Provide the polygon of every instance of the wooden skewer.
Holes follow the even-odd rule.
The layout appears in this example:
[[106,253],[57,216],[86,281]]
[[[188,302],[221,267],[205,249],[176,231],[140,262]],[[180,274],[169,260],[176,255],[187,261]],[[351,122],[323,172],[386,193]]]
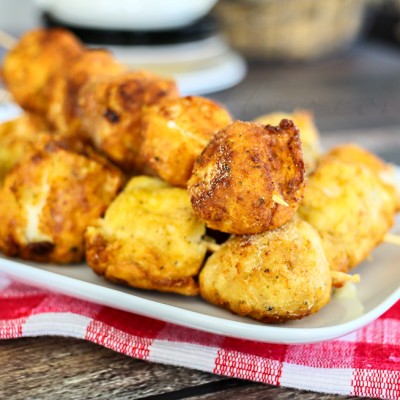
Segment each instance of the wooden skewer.
[[207,241],[205,241],[206,245],[208,250],[212,252],[215,252],[219,250],[221,246],[219,244]]
[[360,280],[360,275],[358,274],[351,275],[343,272],[331,270],[332,283],[334,286],[338,284],[342,284],[346,282],[358,283]]
[[10,103],[13,101],[11,94],[6,90],[0,88],[0,105]]
[[205,236],[203,241],[206,245],[208,250],[211,252],[215,252],[219,250],[221,246],[222,245],[218,245],[220,244],[215,243],[214,239],[208,236]]
[[17,43],[17,39],[12,36],[9,34],[1,30],[0,31],[0,46],[8,50],[9,50],[14,47]]
[[280,195],[274,194],[272,196],[272,200],[276,203],[284,206],[289,207],[289,205]]
[[398,235],[387,233],[389,234],[386,234],[383,240],[383,242],[392,244],[396,245],[400,245],[400,235]]

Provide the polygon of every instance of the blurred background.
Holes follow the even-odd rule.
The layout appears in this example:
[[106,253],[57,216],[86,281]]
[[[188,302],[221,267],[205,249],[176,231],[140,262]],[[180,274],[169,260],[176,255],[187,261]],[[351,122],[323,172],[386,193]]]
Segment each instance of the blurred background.
[[[90,45],[110,48],[118,58],[135,68],[145,68],[176,77],[184,94],[204,94],[225,104],[237,119],[250,120],[260,115],[279,110],[289,112],[296,108],[304,108],[312,110],[327,145],[335,141],[338,135],[361,141],[366,147],[372,139],[377,152],[376,135],[393,135],[393,149],[382,149],[384,158],[400,163],[400,143],[396,146],[400,124],[400,0],[223,0],[171,0],[167,1],[147,0],[0,0],[0,29],[17,37],[27,30],[40,25],[68,27]],[[0,57],[4,56],[6,50],[0,50]]]

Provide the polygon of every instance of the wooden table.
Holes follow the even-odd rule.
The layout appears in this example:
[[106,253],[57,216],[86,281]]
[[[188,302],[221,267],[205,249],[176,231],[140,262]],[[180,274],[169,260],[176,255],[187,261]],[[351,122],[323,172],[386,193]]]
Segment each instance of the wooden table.
[[275,387],[246,381],[222,377],[189,369],[151,363],[130,358],[94,344],[72,339],[47,337],[12,340],[0,342],[0,361],[3,369],[0,375],[0,398],[16,400],[39,399],[114,399],[158,399],[162,400],[185,399],[247,399],[286,399],[293,398],[303,400],[323,399],[327,400],[353,398],[341,396],[328,395]]
[[[313,109],[326,147],[341,142],[355,141],[375,151],[388,161],[400,163],[400,50],[371,43],[366,45],[361,45],[345,54],[308,65],[279,65],[253,61],[250,65],[249,76],[244,82],[235,88],[211,96],[227,105],[236,117],[245,120],[276,109],[289,110],[298,107]],[[72,339],[47,337],[0,341],[0,399],[133,399],[137,398],[182,399],[186,398],[201,399],[280,399],[295,398],[301,400],[347,398],[342,396],[324,395],[237,380],[183,368],[156,364],[133,359],[87,342]]]

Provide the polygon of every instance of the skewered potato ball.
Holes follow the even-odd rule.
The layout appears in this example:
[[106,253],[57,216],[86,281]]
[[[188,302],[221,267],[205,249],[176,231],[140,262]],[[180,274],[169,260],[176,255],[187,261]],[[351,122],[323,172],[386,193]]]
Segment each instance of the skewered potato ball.
[[390,185],[387,180],[382,180],[373,165],[385,165],[370,153],[364,151],[365,157],[357,159],[355,154],[362,155],[361,149],[355,151],[353,146],[342,146],[333,150],[321,159],[320,163],[315,172],[310,176],[303,200],[298,210],[299,216],[311,224],[320,234],[328,261],[332,270],[346,272],[357,265],[367,257],[373,248],[381,242],[384,236],[393,224],[395,212],[398,205],[398,195],[395,187]]
[[69,63],[83,52],[83,47],[76,37],[68,31],[61,29],[39,29],[28,32],[23,36],[15,47],[5,55],[2,72],[4,81],[8,89],[12,94],[17,103],[23,108],[29,111],[44,114],[47,108],[49,102],[48,95],[48,83],[52,76],[56,74],[63,74],[68,68]]
[[384,185],[386,189],[393,197],[398,199],[397,210],[400,208],[400,194],[397,188],[397,182],[394,167],[391,165],[386,163],[370,152],[355,144],[347,144],[338,146],[332,149],[326,156],[348,163],[355,164],[360,164],[367,168],[376,175],[380,182]]
[[48,128],[44,120],[36,115],[26,113],[15,119],[0,124],[0,185],[8,172],[19,160],[23,158],[26,153],[38,139],[38,138],[42,132],[46,132]]
[[102,215],[122,184],[121,174],[106,161],[85,148],[74,145],[65,140],[48,137],[34,151],[29,153],[9,172],[0,191],[0,250],[7,255],[41,262],[70,263],[82,261],[84,252],[84,232],[86,227]]
[[109,77],[118,75],[127,70],[126,67],[119,63],[113,58],[112,54],[105,50],[86,50],[81,55],[71,62],[67,71],[54,75],[52,79],[49,83],[49,99],[46,116],[50,124],[59,132],[70,135],[79,134],[81,129],[82,121],[84,117],[78,103],[78,96],[79,92],[84,85],[90,81],[99,79],[103,77]]
[[143,106],[154,104],[165,98],[178,98],[178,92],[175,82],[169,79],[165,79],[145,71],[138,71],[125,73],[113,78],[103,79],[98,79],[87,85],[80,94],[80,104],[84,113],[84,128],[96,147],[114,162],[128,172],[142,172],[144,167],[144,162],[140,154],[140,148],[142,140],[141,133],[141,119]]
[[145,109],[142,126],[143,141],[141,151],[150,169],[163,179],[173,185],[182,187],[186,187],[187,182],[191,175],[195,160],[206,146],[215,132],[225,127],[232,122],[230,115],[223,107],[211,100],[201,97],[190,96],[177,99],[165,100],[151,107]]
[[178,293],[185,295],[198,295],[197,275],[205,257],[207,246],[202,240],[205,230],[204,224],[198,221],[192,211],[187,192],[183,189],[175,188],[156,178],[141,176],[132,179],[121,194],[117,197],[108,209],[104,218],[94,226],[89,227],[86,233],[86,256],[88,264],[94,271],[109,280],[122,283],[139,288]]
[[280,227],[292,218],[301,201],[304,185],[304,167],[298,130],[291,121],[283,120],[278,127],[237,121],[216,134],[196,162],[188,186],[192,204],[195,212],[210,228],[233,234],[255,234]]
[[320,144],[319,133],[314,123],[312,113],[305,110],[295,110],[292,114],[280,112],[275,112],[261,116],[255,119],[255,122],[266,124],[277,125],[283,119],[287,119],[292,120],[299,130],[306,172],[309,173],[315,169],[317,161],[321,154],[321,146]]
[[202,297],[214,304],[228,309],[242,316],[248,316],[264,322],[282,322],[295,319],[299,319],[315,313],[329,302],[331,291],[331,278],[329,268],[318,233],[307,223],[296,218],[281,228],[256,235],[246,236],[233,236],[216,252],[208,259],[199,276],[200,292]]

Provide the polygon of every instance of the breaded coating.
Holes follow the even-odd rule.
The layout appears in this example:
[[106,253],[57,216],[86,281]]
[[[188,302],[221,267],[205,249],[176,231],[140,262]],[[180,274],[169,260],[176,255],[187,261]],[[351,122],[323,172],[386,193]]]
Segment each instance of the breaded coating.
[[357,150],[352,146],[346,147],[342,146],[338,149],[334,149],[322,158],[316,170],[309,178],[303,201],[298,211],[299,216],[311,224],[320,234],[331,270],[346,272],[356,266],[368,256],[374,247],[380,243],[387,232],[393,224],[398,201],[396,189],[380,178],[376,169],[371,167],[376,162],[381,163],[372,155],[365,151],[365,157],[357,159],[356,154],[362,155],[362,150]]
[[141,128],[142,106],[154,104],[165,98],[178,98],[177,84],[172,80],[163,78],[146,71],[137,71],[124,73],[116,77],[96,80],[86,86],[80,94],[80,104],[84,113],[84,126],[86,132],[93,142],[96,148],[127,172],[142,172],[144,168],[144,162],[139,154],[142,141]]
[[207,248],[206,244],[202,239],[205,233],[205,225],[197,220],[191,208],[187,192],[183,189],[175,188],[156,178],[140,176],[131,179],[125,189],[114,201],[108,209],[104,218],[98,221],[96,225],[88,228],[86,234],[86,256],[88,265],[97,273],[109,280],[138,288],[171,292],[187,295],[198,295],[197,275],[203,263]]
[[304,110],[294,110],[292,114],[288,113],[276,112],[264,115],[257,118],[253,121],[265,124],[278,125],[282,119],[287,119],[292,120],[299,130],[306,172],[309,173],[313,171],[321,154],[320,136],[317,128],[315,125],[313,115],[310,111]]
[[329,268],[318,233],[307,223],[296,218],[278,229],[251,236],[233,236],[216,252],[208,259],[199,276],[200,294],[205,300],[214,304],[228,309],[237,314],[254,318],[263,322],[282,322],[305,317],[318,311],[329,302],[331,293],[331,277]]
[[209,142],[215,132],[225,127],[232,122],[231,116],[225,108],[213,101],[203,97],[189,96],[176,99],[168,99],[146,109],[144,113],[142,127],[143,140],[141,151],[150,169],[163,179],[173,185],[182,187],[186,187],[188,179],[190,178],[195,161]]
[[111,53],[105,50],[99,49],[87,50],[70,62],[68,70],[60,72],[53,76],[52,80],[48,83],[49,89],[49,99],[46,117],[55,130],[62,133],[71,135],[80,134],[83,115],[79,105],[79,92],[83,86],[89,82],[104,77],[109,77],[118,75],[127,70],[126,67],[116,61]]
[[24,34],[15,47],[5,55],[2,71],[4,81],[8,89],[12,94],[16,102],[23,108],[28,111],[44,114],[45,113],[49,102],[47,89],[49,80],[56,74],[61,74],[68,69],[69,63],[83,52],[83,47],[79,40],[71,33],[66,30],[57,28],[58,29],[36,29]]
[[237,121],[217,133],[195,163],[193,174],[188,183],[188,189],[195,212],[206,224],[210,228],[233,234],[254,234],[278,228],[290,220],[297,209],[302,198],[304,186],[304,167],[298,130],[291,121],[283,120],[278,127],[266,126],[260,124]]
[[360,164],[368,168],[371,172],[375,173],[377,177],[382,183],[393,197],[397,197],[397,211],[400,211],[400,195],[394,166],[386,163],[374,154],[356,144],[345,144],[336,147],[330,150],[326,157],[331,157],[338,160],[341,160],[347,163]]
[[23,158],[26,152],[30,150],[33,144],[37,141],[40,134],[48,131],[48,127],[44,120],[38,116],[30,113],[26,113],[15,119],[0,124],[0,185],[8,172],[19,160]]
[[6,255],[40,262],[71,263],[82,261],[84,253],[84,232],[87,226],[94,223],[105,211],[109,204],[116,195],[122,183],[122,177],[119,171],[102,158],[80,145],[75,145],[62,139],[55,139],[46,137],[34,151],[30,152],[9,172],[0,191],[0,250]]

